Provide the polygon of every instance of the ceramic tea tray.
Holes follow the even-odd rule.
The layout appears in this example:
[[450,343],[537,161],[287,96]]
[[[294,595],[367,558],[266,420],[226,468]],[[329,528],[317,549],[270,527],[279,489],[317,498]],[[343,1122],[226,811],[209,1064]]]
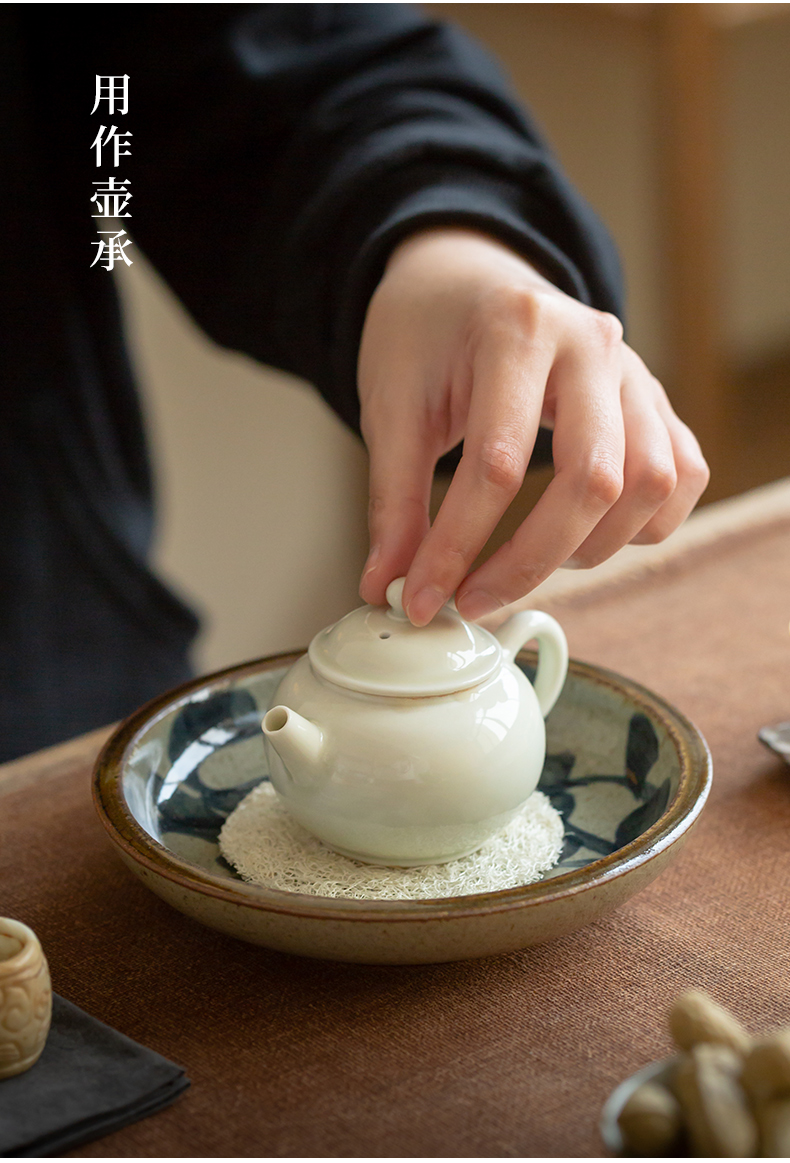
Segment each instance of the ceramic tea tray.
[[[99,758],[94,776],[94,796],[99,814],[122,858],[153,892],[201,923],[250,942],[308,956],[373,963],[436,962],[489,955],[549,940],[592,922],[650,882],[665,867],[700,814],[709,789],[712,764],[704,739],[688,720],[656,694],[609,671],[572,660],[564,691],[547,721],[547,756],[539,786],[563,816],[566,837],[559,864],[537,884],[495,892],[427,901],[357,901],[297,894],[245,884],[219,854],[217,835],[227,815],[254,786],[268,778],[260,722],[285,671],[299,655],[291,654],[261,660],[188,683],[142,708],[116,731]],[[528,674],[535,656],[527,651],[518,656]]]

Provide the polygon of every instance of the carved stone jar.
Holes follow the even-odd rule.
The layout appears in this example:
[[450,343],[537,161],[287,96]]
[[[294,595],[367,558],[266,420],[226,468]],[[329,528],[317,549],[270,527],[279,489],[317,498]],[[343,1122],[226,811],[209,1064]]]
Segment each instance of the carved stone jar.
[[49,968],[38,938],[30,928],[15,920],[0,917],[0,1080],[21,1073],[33,1066],[43,1051],[51,1023],[52,995]]

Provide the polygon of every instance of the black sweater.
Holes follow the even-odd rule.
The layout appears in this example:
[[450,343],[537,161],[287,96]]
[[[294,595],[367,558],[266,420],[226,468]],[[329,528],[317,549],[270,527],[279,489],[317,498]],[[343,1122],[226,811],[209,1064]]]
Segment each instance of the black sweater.
[[[188,674],[188,650],[196,618],[153,576],[146,564],[152,528],[152,493],[144,435],[111,274],[96,264],[94,182],[112,176],[130,181],[129,258],[141,247],[200,324],[217,342],[309,379],[349,425],[359,425],[354,365],[366,306],[392,247],[404,236],[428,224],[462,224],[484,229],[538,264],[568,294],[620,314],[618,262],[604,230],[569,184],[489,57],[462,35],[398,4],[0,5],[0,523],[0,759],[7,759],[113,720]],[[129,113],[92,112],[96,75],[129,75]],[[92,144],[101,125],[130,133],[131,156],[97,168]]]

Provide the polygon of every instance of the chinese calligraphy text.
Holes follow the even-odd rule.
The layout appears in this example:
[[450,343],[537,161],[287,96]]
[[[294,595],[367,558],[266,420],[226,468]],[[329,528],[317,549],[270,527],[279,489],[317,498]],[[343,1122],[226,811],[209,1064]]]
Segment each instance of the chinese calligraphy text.
[[[112,229],[103,229],[97,222],[97,233],[102,237],[94,244],[97,253],[90,267],[98,265],[105,270],[112,271],[118,262],[131,266],[133,261],[126,252],[133,242],[119,225],[118,220],[132,216],[128,209],[132,196],[129,179],[111,176],[92,183],[95,189],[89,201],[97,207],[91,216],[96,219],[112,221],[114,225]],[[132,131],[120,130],[114,123],[108,127],[101,124],[90,147],[94,151],[96,168],[110,165],[116,170],[122,158],[131,156]],[[92,115],[104,104],[108,114],[123,116],[127,115],[129,98],[129,75],[95,75],[95,98]]]

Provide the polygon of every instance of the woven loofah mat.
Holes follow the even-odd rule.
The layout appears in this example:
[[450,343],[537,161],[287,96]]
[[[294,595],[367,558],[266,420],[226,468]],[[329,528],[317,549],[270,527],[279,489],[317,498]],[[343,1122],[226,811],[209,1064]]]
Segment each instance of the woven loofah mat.
[[218,838],[222,854],[248,882],[271,888],[328,897],[378,900],[395,899],[432,899],[480,893],[526,885],[536,880],[557,862],[563,844],[563,826],[560,816],[543,793],[534,792],[517,816],[495,837],[474,854],[443,864],[404,869],[366,865],[331,851],[298,824],[287,811],[268,782],[257,786],[228,817]]

